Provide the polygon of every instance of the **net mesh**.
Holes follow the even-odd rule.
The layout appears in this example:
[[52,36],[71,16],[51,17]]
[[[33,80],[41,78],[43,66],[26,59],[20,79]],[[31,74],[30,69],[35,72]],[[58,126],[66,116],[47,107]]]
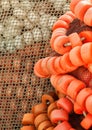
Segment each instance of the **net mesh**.
[[50,47],[49,42],[52,33],[51,29],[54,23],[60,15],[64,14],[65,12],[69,10],[69,5],[70,1],[68,0],[0,0],[0,130],[19,130],[21,126],[21,121],[24,114],[25,113],[30,112],[32,106],[40,102],[42,94],[46,93],[51,90],[53,90],[49,81],[49,79],[41,79],[35,76],[33,70],[34,64],[41,58],[46,57],[50,55],[52,55],[52,51]]

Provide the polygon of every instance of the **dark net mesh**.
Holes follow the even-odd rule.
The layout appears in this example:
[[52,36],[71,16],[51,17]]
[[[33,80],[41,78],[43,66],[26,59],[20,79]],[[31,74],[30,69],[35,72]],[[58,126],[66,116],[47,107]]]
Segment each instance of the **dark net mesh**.
[[32,106],[40,102],[42,94],[46,93],[51,90],[53,89],[50,84],[49,79],[41,79],[35,76],[33,70],[34,64],[41,58],[51,55],[53,55],[52,52],[49,42],[52,33],[51,29],[54,23],[60,15],[64,14],[65,12],[69,10],[69,2],[71,1],[65,0],[0,0],[0,130],[19,130],[21,126],[21,121],[24,114],[25,113],[30,112]]

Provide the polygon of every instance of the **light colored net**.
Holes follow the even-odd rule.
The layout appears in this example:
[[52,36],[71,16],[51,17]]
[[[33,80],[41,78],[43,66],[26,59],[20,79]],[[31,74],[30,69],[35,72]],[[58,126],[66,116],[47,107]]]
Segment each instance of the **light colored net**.
[[41,58],[51,55],[52,51],[49,44],[50,38],[52,33],[51,29],[54,23],[60,15],[64,14],[68,9],[69,11],[69,2],[71,1],[65,0],[0,0],[0,130],[18,130],[21,126],[21,121],[24,113],[29,112],[30,112],[32,105],[37,104],[41,99],[42,94],[46,93],[51,90],[53,89],[50,84],[49,79],[41,79],[35,76],[33,70],[34,64]]

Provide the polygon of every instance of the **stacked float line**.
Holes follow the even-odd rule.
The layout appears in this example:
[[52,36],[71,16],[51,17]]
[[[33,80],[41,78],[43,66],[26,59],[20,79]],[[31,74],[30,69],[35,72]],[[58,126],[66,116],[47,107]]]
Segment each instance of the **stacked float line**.
[[28,113],[24,114],[22,121],[22,125],[25,125],[20,129],[22,130],[26,129],[30,129],[35,130],[35,129],[40,130],[44,129],[49,130],[58,130],[66,128],[67,129],[71,130],[75,130],[71,125],[69,121],[70,115],[73,111],[73,104],[67,97],[63,97],[59,99],[58,99],[57,95],[53,92],[49,92],[51,93],[45,94],[42,96],[42,102],[39,104],[33,106],[31,110],[31,113]]
[[[86,85],[81,81],[77,79],[70,75],[66,75],[68,74],[64,75],[52,75],[50,79],[51,81],[52,86],[53,86],[58,94],[58,95],[60,94],[64,94],[73,102],[74,108],[73,108],[75,113],[78,114],[83,114],[85,116],[81,122],[82,123],[80,123],[83,128],[86,129],[90,129],[88,128],[92,127],[92,89],[88,87],[86,87]],[[85,122],[89,121],[89,123],[88,124]]]
[[89,27],[88,31],[87,29],[81,32],[76,32],[76,31],[72,33],[67,32],[72,29],[70,29],[71,27],[71,23],[73,26],[73,22],[77,20],[78,20],[75,15],[75,13],[74,15],[71,11],[67,11],[66,13],[59,17],[59,18],[54,24],[52,30],[53,30],[52,35],[50,41],[50,45],[52,49],[53,50],[54,50],[58,53],[62,55],[69,51],[76,46],[80,46],[85,43],[90,42],[92,42],[92,32]]
[[[92,106],[92,89],[88,87],[85,86],[87,85],[83,84],[85,83],[81,81],[70,75],[66,74],[67,75],[52,75],[50,79],[52,85],[55,89],[57,93],[65,94],[65,95],[70,97],[75,103],[79,104],[80,107],[81,105],[81,109],[83,108],[82,112],[85,110],[86,111],[91,114],[92,114],[92,108],[91,110]],[[76,114],[76,111],[75,112]]]
[[77,46],[71,49],[70,52],[68,52],[61,56],[48,57],[38,60],[39,61],[35,64],[34,69],[34,73],[39,77],[50,77],[51,75],[58,74],[64,74],[70,72],[71,72],[80,66],[88,66],[91,62],[92,64],[92,42],[87,42],[89,43],[86,43],[81,46]]
[[70,10],[75,14],[76,18],[77,18],[84,22],[86,25],[91,26],[92,26],[92,17],[89,16],[92,14],[92,0],[86,0],[88,1],[83,0],[85,1],[77,0],[71,0],[70,5]]
[[[83,114],[84,116],[84,117],[80,123],[81,126],[85,129],[89,129],[92,125],[92,109],[91,111],[92,106],[90,100],[91,98],[92,100],[92,90],[91,88],[87,88],[85,84],[81,81],[72,76],[67,74],[68,75],[54,75],[50,78],[52,86],[55,88],[56,92],[51,92],[47,94],[44,94],[41,99],[42,102],[32,107],[31,112],[32,113],[28,113],[24,114],[22,121],[23,128],[22,126],[21,130],[30,129],[34,130],[36,129],[41,130],[39,129],[54,130],[60,130],[66,128],[64,129],[70,130],[74,130],[76,129],[72,128],[70,121],[69,123],[69,118],[71,118],[71,114],[73,111],[77,114]],[[85,121],[89,121],[89,124],[88,122],[85,126]],[[62,96],[59,97],[59,94],[60,95]],[[56,96],[58,95],[58,97]],[[57,95],[56,94],[57,92]]]

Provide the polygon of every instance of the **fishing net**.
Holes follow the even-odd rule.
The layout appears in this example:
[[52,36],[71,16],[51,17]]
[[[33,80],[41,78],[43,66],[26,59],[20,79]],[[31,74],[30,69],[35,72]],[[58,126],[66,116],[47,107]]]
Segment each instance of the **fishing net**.
[[49,41],[50,41],[52,30],[51,30],[54,23],[60,15],[64,14],[65,12],[69,10],[69,5],[70,1],[68,0],[0,0],[0,130],[19,130],[21,126],[21,121],[24,114],[25,113],[30,112],[32,106],[40,102],[41,100],[41,96],[45,93],[50,92],[48,91],[53,90],[50,83],[48,78],[46,79],[41,79],[34,75],[34,73],[33,68],[35,63],[41,58],[49,56],[54,54],[51,49]]

